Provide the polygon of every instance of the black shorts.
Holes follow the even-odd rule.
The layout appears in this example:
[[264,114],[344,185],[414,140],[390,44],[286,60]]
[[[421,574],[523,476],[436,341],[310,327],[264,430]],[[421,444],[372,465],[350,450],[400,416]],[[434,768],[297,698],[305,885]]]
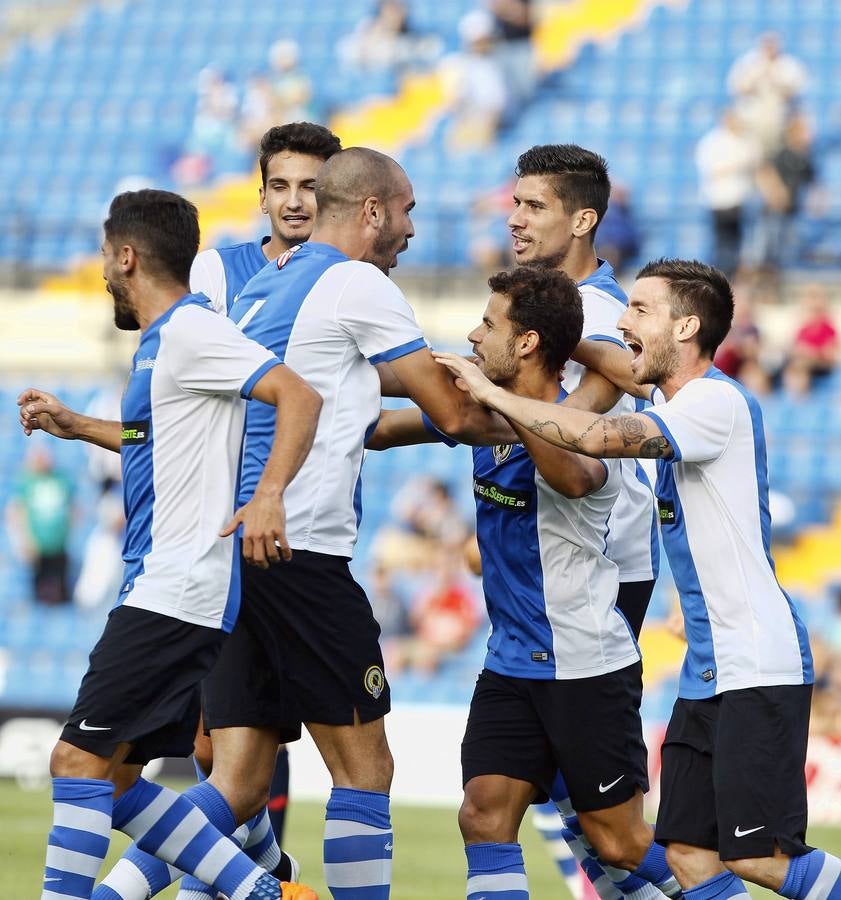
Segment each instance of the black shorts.
[[98,756],[110,758],[120,743],[127,742],[133,745],[126,762],[142,764],[163,756],[188,757],[192,752],[200,711],[200,684],[217,660],[226,636],[221,630],[181,621],[172,617],[130,606],[118,606],[110,615],[102,635],[91,653],[89,668],[82,681],[76,702],[61,735],[62,740]]
[[292,560],[263,570],[243,565],[243,597],[239,620],[218,664],[204,684],[205,727],[209,730],[223,727],[262,726],[279,728],[284,743],[297,739],[302,722],[336,725],[353,725],[355,711],[362,723],[382,718],[390,709],[390,690],[385,678],[379,640],[380,630],[363,589],[352,579],[347,558],[294,549]]
[[641,693],[641,663],[636,663],[618,671],[590,678],[563,680],[531,680],[500,675],[485,668],[479,676],[473,696],[461,752],[463,784],[480,775],[500,775],[528,782],[538,788],[537,802],[544,802],[559,769],[567,786],[574,809],[583,812],[613,807],[632,798],[638,788],[648,791],[647,756],[639,712]]
[[719,852],[722,860],[773,856],[775,843],[786,855],[801,855],[809,850],[805,842],[807,815],[805,766],[812,685],[784,685],[728,691],[707,700],[677,699],[662,748],[661,797],[655,837],[660,844],[675,841]]
[[654,579],[646,581],[620,582],[616,602],[616,609],[624,616],[632,630],[637,640],[649,605],[655,583]]

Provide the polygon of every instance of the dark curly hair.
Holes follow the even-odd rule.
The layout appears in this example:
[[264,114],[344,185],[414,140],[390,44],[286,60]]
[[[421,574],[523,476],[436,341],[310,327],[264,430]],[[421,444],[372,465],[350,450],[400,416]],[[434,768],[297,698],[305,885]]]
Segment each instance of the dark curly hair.
[[551,177],[554,190],[568,215],[580,209],[593,209],[597,215],[597,222],[590,234],[592,239],[608,207],[611,187],[606,160],[598,154],[574,144],[535,145],[519,156],[515,173],[519,177],[534,175]]
[[696,260],[687,260],[662,258],[648,263],[637,273],[637,279],[656,277],[666,280],[669,284],[672,315],[674,319],[696,314],[700,322],[697,340],[702,353],[711,359],[729,331],[732,323],[734,304],[732,290],[726,277],[720,270]]
[[270,128],[261,138],[259,162],[264,188],[266,184],[268,162],[273,156],[284,151],[307,155],[326,160],[342,149],[339,138],[324,126],[307,122],[296,122]]
[[534,330],[540,337],[538,350],[546,372],[558,373],[581,338],[583,326],[583,312],[581,296],[577,286],[571,278],[559,270],[541,268],[533,265],[524,265],[511,270],[498,272],[489,278],[488,285],[493,292],[507,297],[510,302],[508,316],[517,335]]

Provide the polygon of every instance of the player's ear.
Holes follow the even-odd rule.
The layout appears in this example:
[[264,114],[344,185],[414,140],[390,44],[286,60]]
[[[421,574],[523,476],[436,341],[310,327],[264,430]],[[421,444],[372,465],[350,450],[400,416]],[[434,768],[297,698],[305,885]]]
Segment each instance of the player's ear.
[[573,232],[576,237],[582,237],[588,234],[595,228],[598,221],[598,216],[594,209],[582,209],[577,211],[573,219]]
[[265,187],[261,185],[258,190],[259,196],[259,203],[262,214],[268,214],[268,210],[266,204],[266,194]]
[[380,229],[384,220],[384,210],[378,198],[374,197],[367,197],[363,206],[363,212],[366,223],[376,230]]
[[691,340],[696,337],[700,329],[700,319],[695,315],[690,315],[682,318],[677,326],[677,339],[680,341],[686,341]]
[[134,247],[129,244],[125,244],[120,247],[118,255],[118,261],[121,269],[124,274],[130,274],[136,269],[138,262],[138,256]]
[[533,354],[538,350],[540,343],[540,336],[535,330],[528,330],[519,336],[518,343],[520,350],[520,355],[523,357]]

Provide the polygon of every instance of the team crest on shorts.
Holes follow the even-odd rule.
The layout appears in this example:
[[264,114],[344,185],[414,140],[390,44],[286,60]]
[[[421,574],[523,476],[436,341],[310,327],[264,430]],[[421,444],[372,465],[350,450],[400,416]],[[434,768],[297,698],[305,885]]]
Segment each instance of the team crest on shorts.
[[380,698],[385,685],[385,679],[383,671],[379,666],[375,665],[368,668],[364,677],[364,685],[367,692],[372,695],[375,700]]
[[511,455],[513,445],[497,445],[492,448],[494,462],[498,465],[505,461]]

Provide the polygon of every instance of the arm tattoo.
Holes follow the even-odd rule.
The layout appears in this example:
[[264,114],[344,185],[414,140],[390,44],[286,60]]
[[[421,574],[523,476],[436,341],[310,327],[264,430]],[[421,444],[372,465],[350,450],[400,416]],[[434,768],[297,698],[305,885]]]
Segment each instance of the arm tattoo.
[[535,420],[531,424],[527,426],[528,430],[540,435],[551,429],[555,431],[560,439],[564,440],[561,428],[557,423],[551,420],[547,420],[542,422]]
[[619,432],[625,447],[629,447],[640,443],[645,437],[645,424],[633,416],[628,415],[618,417],[612,421]]
[[647,439],[640,446],[640,457],[645,458],[663,458],[672,454],[672,450],[671,445],[667,438],[661,435]]

